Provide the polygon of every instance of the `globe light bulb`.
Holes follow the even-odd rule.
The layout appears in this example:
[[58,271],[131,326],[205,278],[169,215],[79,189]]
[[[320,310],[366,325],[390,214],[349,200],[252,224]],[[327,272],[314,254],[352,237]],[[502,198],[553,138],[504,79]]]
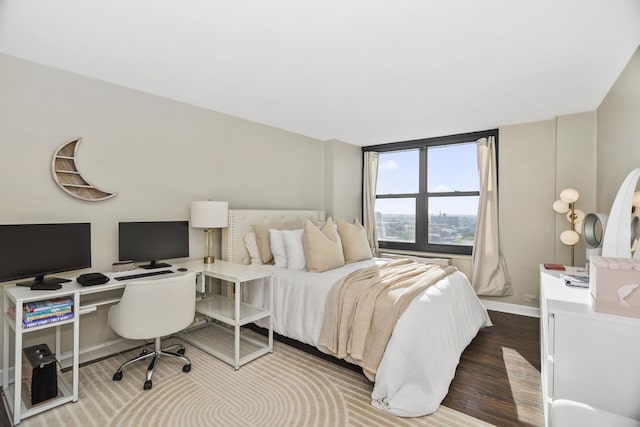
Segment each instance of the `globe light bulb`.
[[579,234],[576,231],[572,230],[565,230],[567,231],[563,231],[560,235],[560,239],[563,244],[570,246],[576,245],[579,242],[580,238]]
[[561,200],[556,200],[553,204],[553,209],[556,213],[560,214],[564,214],[568,212],[569,212],[569,208],[568,203],[565,202]]
[[568,188],[563,190],[560,194],[560,199],[565,202],[568,203],[574,203],[579,199],[579,195],[578,191],[572,188]]
[[[577,209],[575,209],[573,214],[574,224],[581,223],[585,217],[585,213],[581,210]],[[566,217],[567,220],[571,223],[572,220],[571,215],[572,217],[571,212],[567,212]]]

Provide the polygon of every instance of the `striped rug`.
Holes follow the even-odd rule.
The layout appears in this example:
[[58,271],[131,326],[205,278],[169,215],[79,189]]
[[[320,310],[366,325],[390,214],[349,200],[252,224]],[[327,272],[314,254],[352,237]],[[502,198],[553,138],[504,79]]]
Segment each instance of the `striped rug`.
[[487,426],[488,424],[443,406],[435,413],[429,416],[409,419],[390,416],[372,407],[369,402],[372,386],[362,375],[318,358],[276,341],[273,352],[241,367],[239,371],[190,345],[185,345],[192,364],[192,372],[182,373],[180,362],[164,359],[157,365],[154,373],[152,390],[142,391],[146,363],[137,364],[124,372],[124,378],[119,382],[112,381],[112,375],[120,364],[136,354],[135,350],[80,368],[79,402],[66,404],[25,420],[20,424],[26,427],[45,426],[222,426],[226,427],[245,426],[305,426],[329,427],[346,426],[361,427],[391,426]]

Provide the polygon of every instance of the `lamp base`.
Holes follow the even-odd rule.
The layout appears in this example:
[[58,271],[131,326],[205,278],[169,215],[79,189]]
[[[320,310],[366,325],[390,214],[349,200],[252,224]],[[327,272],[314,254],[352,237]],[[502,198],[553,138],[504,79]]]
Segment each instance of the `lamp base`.
[[203,261],[204,261],[205,264],[210,264],[214,263],[215,260],[213,256],[205,256]]

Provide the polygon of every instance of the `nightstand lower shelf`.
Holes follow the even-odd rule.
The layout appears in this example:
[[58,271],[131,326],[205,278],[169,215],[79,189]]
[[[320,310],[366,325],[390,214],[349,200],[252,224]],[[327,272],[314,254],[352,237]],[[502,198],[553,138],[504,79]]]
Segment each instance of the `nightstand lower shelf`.
[[[183,340],[229,364],[235,367],[235,353],[234,346],[235,334],[234,327],[213,322],[208,322],[204,325],[194,329],[183,332],[180,336]],[[268,337],[263,336],[247,329],[242,329],[240,335],[240,347],[238,367],[243,365],[257,358],[270,352]]]

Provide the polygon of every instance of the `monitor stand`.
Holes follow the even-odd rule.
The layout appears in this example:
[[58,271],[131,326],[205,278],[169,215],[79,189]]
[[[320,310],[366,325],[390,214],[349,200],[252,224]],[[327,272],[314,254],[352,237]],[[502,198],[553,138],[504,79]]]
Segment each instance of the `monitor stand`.
[[171,267],[171,265],[166,263],[162,263],[155,261],[151,261],[150,264],[142,265],[138,266],[138,268],[146,269],[150,269],[165,268]]
[[15,284],[18,286],[30,287],[37,290],[52,290],[61,289],[61,283],[69,282],[72,280],[63,278],[51,277],[37,276],[31,281],[22,282]]

